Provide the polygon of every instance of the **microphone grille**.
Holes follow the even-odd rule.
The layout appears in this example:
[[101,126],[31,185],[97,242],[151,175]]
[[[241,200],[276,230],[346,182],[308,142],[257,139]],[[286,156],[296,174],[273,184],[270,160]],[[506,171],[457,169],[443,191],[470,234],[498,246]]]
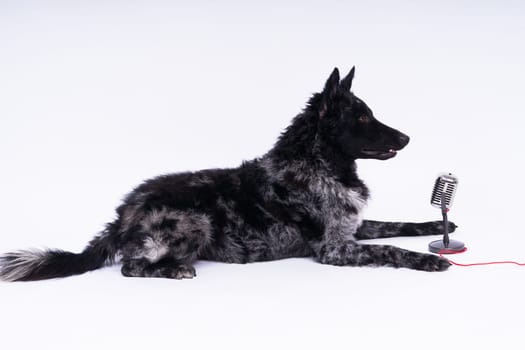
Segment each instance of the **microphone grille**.
[[431,205],[438,208],[441,208],[441,197],[444,193],[445,204],[446,208],[450,208],[452,205],[458,182],[458,178],[450,173],[444,173],[439,175],[435,182],[434,188],[432,192],[431,199]]

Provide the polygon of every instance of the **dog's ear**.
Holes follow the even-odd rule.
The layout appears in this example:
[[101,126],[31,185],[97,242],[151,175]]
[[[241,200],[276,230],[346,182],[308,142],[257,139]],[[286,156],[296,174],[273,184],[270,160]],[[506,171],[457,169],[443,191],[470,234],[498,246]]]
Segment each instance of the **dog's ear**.
[[355,71],[355,67],[354,65],[348,74],[348,75],[341,80],[341,87],[344,89],[349,91],[351,89],[352,83],[354,76]]
[[340,77],[338,68],[336,67],[331,74],[325,84],[322,94],[322,100],[320,108],[319,113],[320,118],[323,118],[327,111],[331,100],[335,97],[338,91],[340,82]]
[[323,95],[328,98],[333,98],[337,92],[339,85],[340,77],[338,68],[336,67],[331,74],[325,84],[324,90],[323,91]]

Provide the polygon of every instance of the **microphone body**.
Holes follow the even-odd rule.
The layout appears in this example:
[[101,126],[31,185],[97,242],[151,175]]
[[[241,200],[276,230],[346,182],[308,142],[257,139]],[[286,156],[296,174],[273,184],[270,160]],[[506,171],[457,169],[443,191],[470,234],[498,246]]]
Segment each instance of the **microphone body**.
[[429,244],[429,249],[431,252],[444,254],[449,253],[454,253],[463,251],[465,248],[464,244],[461,242],[449,239],[448,224],[448,217],[447,213],[452,205],[455,193],[456,193],[458,182],[458,178],[450,173],[443,173],[438,176],[435,182],[430,201],[431,205],[441,209],[443,220],[443,229],[444,231],[443,240],[434,241]]
[[457,188],[458,182],[458,178],[450,173],[443,173],[438,176],[435,182],[430,201],[432,206],[439,208],[443,210],[443,203],[447,210],[452,206],[453,201]]

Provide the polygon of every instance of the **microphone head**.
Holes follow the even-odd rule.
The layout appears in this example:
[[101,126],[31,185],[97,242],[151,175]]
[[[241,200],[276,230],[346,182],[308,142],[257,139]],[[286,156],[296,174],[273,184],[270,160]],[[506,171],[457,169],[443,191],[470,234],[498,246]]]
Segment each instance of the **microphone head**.
[[458,182],[458,178],[450,173],[443,173],[438,176],[435,182],[434,188],[432,192],[431,199],[431,205],[441,209],[441,198],[444,193],[445,208],[449,209],[452,205]]

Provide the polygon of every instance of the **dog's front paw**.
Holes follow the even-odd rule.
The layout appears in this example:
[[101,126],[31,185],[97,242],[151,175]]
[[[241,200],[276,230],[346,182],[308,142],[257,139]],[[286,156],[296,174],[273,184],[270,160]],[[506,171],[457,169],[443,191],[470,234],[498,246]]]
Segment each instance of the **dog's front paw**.
[[446,259],[436,255],[425,254],[425,256],[421,259],[420,264],[416,269],[424,271],[433,272],[444,271],[448,269],[452,264]]

